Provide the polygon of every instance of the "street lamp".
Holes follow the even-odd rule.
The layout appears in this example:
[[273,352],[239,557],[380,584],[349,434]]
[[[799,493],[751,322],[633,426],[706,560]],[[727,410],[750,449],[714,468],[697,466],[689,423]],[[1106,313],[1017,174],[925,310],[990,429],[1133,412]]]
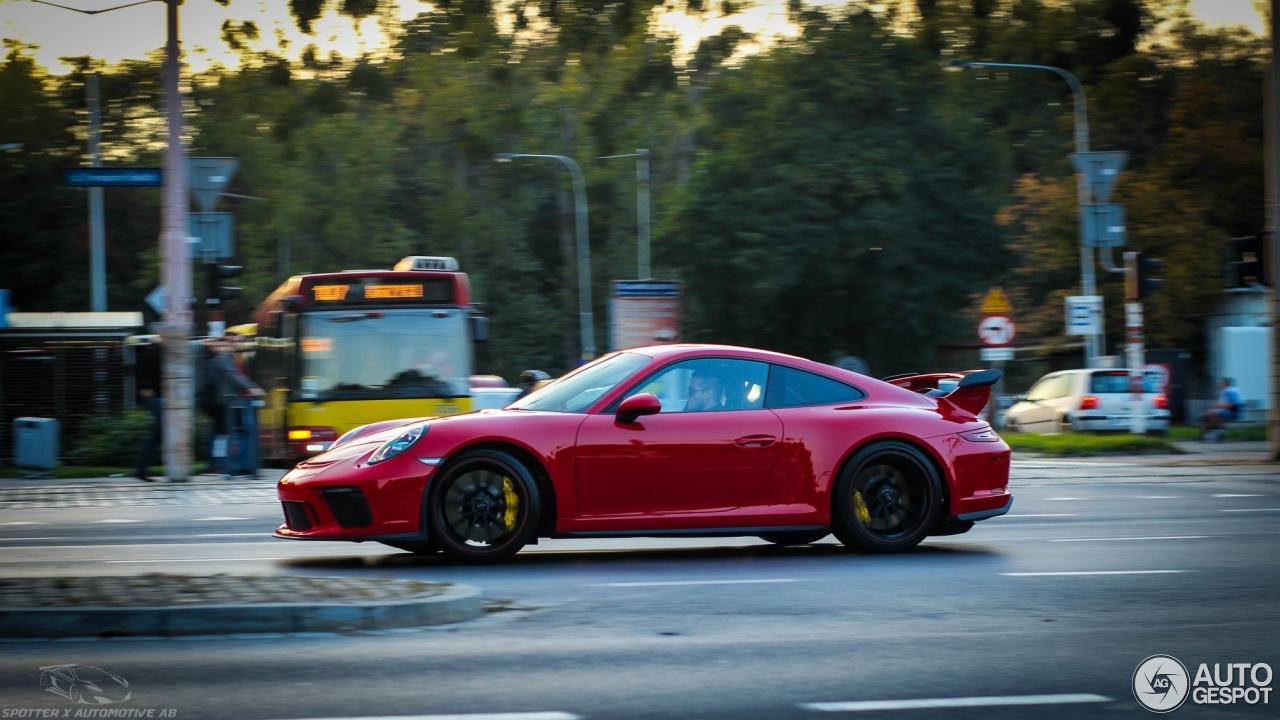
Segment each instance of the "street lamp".
[[[981,67],[996,67],[1043,70],[1056,73],[1067,82],[1072,91],[1075,121],[1075,142],[1077,154],[1089,152],[1087,112],[1084,88],[1076,76],[1066,70],[1051,66],[1009,63],[1000,63],[952,59],[950,65],[958,68]],[[1085,206],[1090,204],[1090,192],[1087,180],[1083,173],[1077,173],[1078,199],[1080,210],[1079,236],[1081,261],[1082,294],[1088,296],[1096,295],[1096,285],[1092,248],[1088,246],[1084,220]],[[1086,367],[1093,367],[1096,359],[1101,353],[1101,335],[1090,335],[1085,337]]]
[[588,210],[584,176],[580,167],[573,159],[560,155],[505,153],[499,153],[494,156],[496,162],[509,162],[515,158],[555,159],[561,162],[567,167],[571,175],[574,191],[577,246],[576,251],[578,274],[579,306],[581,341],[581,359],[586,362],[595,358],[594,324],[592,306],[590,255],[588,232]]
[[637,201],[638,265],[638,279],[648,279],[652,277],[650,262],[650,225],[649,180],[649,149],[638,149],[635,153],[600,157],[596,159],[609,159],[631,157],[636,157]]
[[179,39],[178,8],[183,0],[142,0],[99,10],[81,10],[41,0],[32,1],[88,15],[93,15],[152,2],[163,2],[166,6],[166,24],[167,28],[164,87],[167,119],[167,141],[163,177],[163,226],[160,242],[162,262],[162,283],[166,291],[166,305],[161,333],[165,351],[163,390],[165,400],[162,439],[166,475],[171,482],[185,482],[191,470],[194,391],[190,336],[192,316],[189,300],[191,295],[191,270],[188,253],[188,212],[186,170],[182,137],[182,108],[179,90]]

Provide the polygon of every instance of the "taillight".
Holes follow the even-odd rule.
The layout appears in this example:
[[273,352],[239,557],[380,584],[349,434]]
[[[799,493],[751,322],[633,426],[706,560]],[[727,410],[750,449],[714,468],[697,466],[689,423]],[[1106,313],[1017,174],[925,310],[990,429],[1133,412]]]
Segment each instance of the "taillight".
[[1156,395],[1153,399],[1154,408],[1159,409],[1167,409],[1169,405],[1168,397],[1164,395]]
[[1083,397],[1082,397],[1079,410],[1085,410],[1096,409],[1099,405],[1099,397],[1088,395]]

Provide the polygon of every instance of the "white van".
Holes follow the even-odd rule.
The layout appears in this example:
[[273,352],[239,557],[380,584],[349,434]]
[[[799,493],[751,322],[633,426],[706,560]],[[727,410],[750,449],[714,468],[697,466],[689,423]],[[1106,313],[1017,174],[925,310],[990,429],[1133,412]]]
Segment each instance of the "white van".
[[[1005,413],[1002,424],[1005,430],[1016,432],[1112,431],[1126,431],[1129,427],[1132,397],[1128,369],[1082,369],[1056,372],[1043,377]],[[1158,392],[1159,373],[1147,372],[1141,398],[1146,416],[1146,427],[1149,432],[1166,432],[1170,422],[1168,398]]]

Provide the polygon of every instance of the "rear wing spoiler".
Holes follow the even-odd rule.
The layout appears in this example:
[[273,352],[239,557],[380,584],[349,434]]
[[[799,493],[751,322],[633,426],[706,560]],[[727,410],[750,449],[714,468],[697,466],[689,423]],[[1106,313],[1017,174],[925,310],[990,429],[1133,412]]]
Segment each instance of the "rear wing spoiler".
[[958,372],[923,374],[910,373],[885,377],[884,381],[911,391],[936,397],[964,411],[977,416],[988,403],[992,386],[1001,378],[1001,371],[994,369],[984,369]]

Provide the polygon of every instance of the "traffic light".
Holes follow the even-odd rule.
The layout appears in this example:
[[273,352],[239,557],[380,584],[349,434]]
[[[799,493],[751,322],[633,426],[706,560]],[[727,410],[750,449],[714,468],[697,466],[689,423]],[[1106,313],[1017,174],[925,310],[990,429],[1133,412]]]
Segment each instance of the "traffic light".
[[211,265],[211,285],[210,304],[220,305],[224,302],[239,297],[242,293],[242,288],[223,286],[222,281],[240,276],[243,272],[243,266],[225,265]]
[[1264,232],[1256,235],[1230,239],[1230,259],[1228,263],[1228,284],[1232,287],[1247,287],[1260,284],[1268,286],[1272,284],[1270,265],[1272,233]]
[[1153,276],[1165,265],[1163,260],[1145,257],[1139,252],[1125,252],[1126,286],[1126,299],[1131,302],[1140,301],[1145,298],[1151,293],[1161,288],[1164,280]]

